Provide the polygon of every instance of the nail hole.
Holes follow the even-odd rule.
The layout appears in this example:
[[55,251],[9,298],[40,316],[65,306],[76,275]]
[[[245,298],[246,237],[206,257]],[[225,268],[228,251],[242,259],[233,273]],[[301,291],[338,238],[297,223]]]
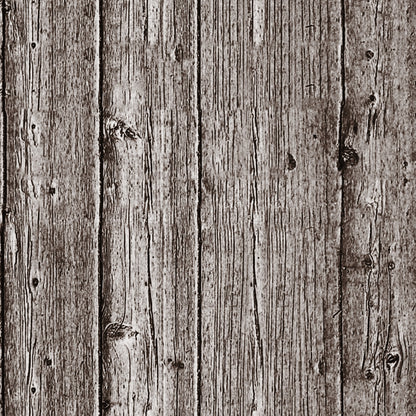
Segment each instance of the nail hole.
[[53,187],[50,187],[49,190],[49,194],[54,195],[56,191],[57,190]]
[[291,170],[295,169],[296,167],[296,161],[292,154],[288,153],[288,169]]
[[391,260],[388,264],[388,269],[390,270],[394,270],[395,268],[395,263],[392,261]]
[[373,94],[372,93],[369,97],[369,98],[371,102],[375,102],[376,100],[376,96]]
[[34,130],[36,127],[36,125],[34,124],[31,125],[32,130]]
[[37,388],[33,387],[32,386],[31,391],[33,394],[36,393],[36,389]]
[[371,60],[374,56],[374,52],[371,50],[367,50],[366,52],[366,56],[368,60]]
[[31,46],[33,49],[36,47],[36,43],[34,42],[33,43],[32,41]]
[[33,278],[32,281],[33,286],[36,287],[38,286],[39,282],[40,281],[36,278]]
[[45,358],[44,362],[46,366],[51,366],[52,364],[52,360],[49,358]]

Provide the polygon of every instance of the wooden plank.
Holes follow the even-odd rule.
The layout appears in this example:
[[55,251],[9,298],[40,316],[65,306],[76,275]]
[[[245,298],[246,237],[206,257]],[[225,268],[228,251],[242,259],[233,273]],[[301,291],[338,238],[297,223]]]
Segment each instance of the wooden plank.
[[342,262],[343,268],[343,319],[344,393],[345,415],[367,414],[376,415],[416,415],[416,398],[414,391],[416,380],[415,342],[416,338],[416,313],[415,309],[416,287],[414,282],[415,232],[415,206],[412,196],[416,192],[415,173],[416,164],[415,129],[415,44],[416,5],[412,0],[383,2],[345,2],[345,104],[343,111],[342,132],[344,147],[344,201]]
[[7,217],[5,225],[4,337],[4,415],[95,415],[98,411],[98,228],[99,175],[98,135],[99,131],[98,93],[98,2],[53,0],[40,1],[12,0],[2,6],[7,8],[5,61],[7,94],[5,104],[7,116]]
[[194,300],[196,264],[196,224],[197,188],[195,74],[195,1],[127,0],[116,2],[105,0],[103,4],[103,95],[105,126],[103,200],[103,407],[109,415],[191,415],[194,407],[194,387],[195,321]]
[[338,127],[341,97],[341,70],[339,48],[341,41],[340,5],[336,2],[316,1],[223,0],[202,3],[201,72],[203,173],[202,180],[202,345],[201,415],[332,415],[341,413],[339,326],[339,265],[341,198],[341,178],[338,168]]

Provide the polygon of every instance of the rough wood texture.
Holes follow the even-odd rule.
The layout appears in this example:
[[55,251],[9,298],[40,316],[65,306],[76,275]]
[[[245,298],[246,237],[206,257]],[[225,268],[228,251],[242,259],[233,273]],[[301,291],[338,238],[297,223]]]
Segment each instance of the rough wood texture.
[[97,244],[99,186],[98,127],[98,2],[83,0],[67,2],[63,0],[34,1],[24,0],[2,4],[8,18],[5,23],[7,40],[4,57],[6,70],[5,111],[7,115],[6,139],[7,147],[7,217],[5,225],[4,324],[4,384],[3,411],[5,415],[96,415],[98,408],[98,308],[97,285],[98,281]]
[[415,131],[416,93],[415,82],[416,6],[413,1],[387,1],[356,2],[350,0],[345,2],[345,105],[343,109],[342,137],[344,145],[344,204],[343,227],[343,265],[344,393],[345,415],[415,415],[416,411],[415,310],[416,287],[415,282],[415,235],[416,231],[414,195],[416,190],[415,176],[416,160]]
[[126,0],[119,2],[105,1],[103,5],[103,95],[105,136],[104,141],[103,224],[103,408],[109,415],[192,415],[194,406],[195,313],[194,308],[196,263],[196,222],[197,190],[195,74],[195,6],[193,1]]
[[337,2],[261,1],[222,0],[202,3],[201,63],[203,168],[202,177],[202,415],[335,415],[341,412],[338,276],[341,206],[341,178],[338,168],[338,127],[341,97],[341,65],[339,51],[341,40],[340,6]]

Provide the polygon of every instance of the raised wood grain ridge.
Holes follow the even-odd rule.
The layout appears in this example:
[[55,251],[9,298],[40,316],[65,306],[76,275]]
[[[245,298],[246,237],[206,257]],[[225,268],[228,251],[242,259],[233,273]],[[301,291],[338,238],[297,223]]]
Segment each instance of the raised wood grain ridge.
[[10,0],[2,2],[0,131],[1,267],[1,415],[6,416],[58,415],[331,416],[412,416],[416,414],[415,313],[415,192],[416,6],[411,0],[277,0],[93,0]]

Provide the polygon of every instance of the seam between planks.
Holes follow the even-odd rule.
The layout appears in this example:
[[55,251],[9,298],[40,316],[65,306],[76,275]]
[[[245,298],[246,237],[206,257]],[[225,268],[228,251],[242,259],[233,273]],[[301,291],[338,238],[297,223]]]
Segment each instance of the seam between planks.
[[102,319],[103,301],[102,297],[103,289],[103,199],[104,197],[103,192],[104,170],[103,166],[104,162],[103,158],[104,146],[104,128],[103,105],[103,35],[104,31],[103,24],[103,0],[98,0],[98,20],[99,30],[98,59],[99,63],[98,86],[99,131],[99,214],[98,237],[98,319],[98,414],[102,416],[102,405],[103,399],[102,395],[103,377],[103,365],[102,356],[103,336]]
[[195,390],[195,416],[200,416],[201,412],[201,332],[202,310],[201,298],[202,294],[202,266],[201,262],[202,258],[202,228],[201,215],[202,193],[201,187],[202,185],[202,128],[201,121],[202,117],[201,110],[201,0],[196,0],[196,23],[195,27],[196,33],[196,60],[195,64],[196,78],[196,117],[197,127],[196,131],[197,135],[197,169],[198,171],[197,184],[197,269],[195,287],[195,305],[196,317],[195,322],[196,348],[194,374]]
[[6,2],[2,1],[2,43],[1,47],[2,61],[2,78],[1,97],[2,105],[3,139],[2,143],[3,157],[3,180],[2,211],[1,240],[1,287],[1,350],[1,397],[2,415],[6,416],[5,411],[5,318],[5,236],[5,225],[7,213],[7,137],[7,130],[6,97],[5,55],[6,49],[6,14],[7,16]]
[[342,269],[343,259],[343,227],[345,211],[344,210],[344,186],[345,182],[343,170],[343,165],[342,154],[344,146],[343,129],[343,120],[345,104],[345,41],[346,37],[345,8],[345,0],[340,0],[341,14],[341,37],[340,54],[341,76],[341,97],[339,118],[338,143],[339,158],[338,163],[338,167],[341,173],[341,207],[340,230],[339,266],[338,296],[339,316],[339,327],[340,381],[340,406],[341,416],[344,416],[344,390],[343,386],[344,380],[343,343],[343,275]]

